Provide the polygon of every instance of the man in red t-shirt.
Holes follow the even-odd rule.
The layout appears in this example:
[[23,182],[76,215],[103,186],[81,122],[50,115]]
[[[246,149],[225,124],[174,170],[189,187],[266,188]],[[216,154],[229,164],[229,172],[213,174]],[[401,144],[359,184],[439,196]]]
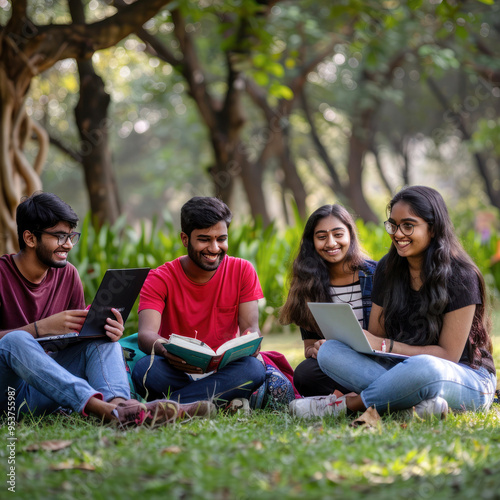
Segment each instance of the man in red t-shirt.
[[201,373],[201,369],[188,365],[181,359],[167,352],[158,339],[168,339],[172,333],[199,339],[215,350],[226,341],[249,331],[260,333],[258,322],[258,299],[263,298],[262,290],[253,266],[246,260],[227,256],[228,242],[228,230],[232,217],[231,211],[221,200],[211,197],[194,197],[181,208],[181,239],[187,254],[150,272],[141,291],[139,307],[139,348],[149,355],[154,347],[155,355],[152,365],[148,355],[137,362],[133,374],[134,383],[140,394],[154,399],[166,396],[181,403],[187,403],[208,398],[213,399],[219,406],[237,398],[249,398],[253,391],[265,381],[265,367],[256,357],[246,356],[230,363],[223,368],[203,378],[195,377]]

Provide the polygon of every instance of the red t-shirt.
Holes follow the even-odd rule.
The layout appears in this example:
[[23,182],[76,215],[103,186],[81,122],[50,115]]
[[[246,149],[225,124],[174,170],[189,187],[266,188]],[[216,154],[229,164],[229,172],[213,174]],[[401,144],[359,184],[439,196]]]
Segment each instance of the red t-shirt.
[[76,267],[69,263],[64,268],[49,268],[45,277],[41,283],[37,284],[31,283],[21,274],[13,260],[13,255],[3,255],[0,259],[0,330],[9,330],[22,327],[57,313],[68,310],[85,308],[83,289]]
[[226,341],[235,337],[239,333],[238,320],[239,304],[263,298],[262,290],[255,270],[249,261],[226,255],[214,275],[208,282],[201,284],[195,283],[186,276],[179,258],[150,271],[140,293],[139,312],[145,309],[152,309],[161,313],[162,317],[159,335],[167,339],[173,333],[191,337],[196,337],[215,349]]

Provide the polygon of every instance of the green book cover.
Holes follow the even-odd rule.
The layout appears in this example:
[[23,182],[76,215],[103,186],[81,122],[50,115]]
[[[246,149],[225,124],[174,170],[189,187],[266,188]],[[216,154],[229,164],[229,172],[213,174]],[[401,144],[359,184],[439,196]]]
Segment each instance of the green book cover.
[[168,352],[181,358],[189,364],[200,368],[205,372],[212,371],[223,367],[229,363],[245,356],[250,356],[257,352],[262,341],[262,337],[256,332],[232,339],[223,344],[215,351],[206,344],[199,340],[193,338],[172,334],[167,342],[164,346]]

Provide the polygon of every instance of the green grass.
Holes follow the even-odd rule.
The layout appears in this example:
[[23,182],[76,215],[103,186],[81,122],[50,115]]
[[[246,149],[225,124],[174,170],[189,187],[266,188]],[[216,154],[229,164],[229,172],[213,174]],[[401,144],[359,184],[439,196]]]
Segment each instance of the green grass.
[[280,333],[268,334],[264,334],[264,336],[261,348],[262,351],[277,351],[286,354],[287,359],[294,369],[304,358],[304,349],[299,330],[295,329],[293,332],[289,327],[284,327]]
[[[218,415],[214,420],[195,421],[152,430],[136,429],[125,432],[109,427],[96,425],[80,417],[50,419],[19,424],[17,428],[16,473],[16,497],[35,499],[64,499],[87,498],[108,500],[121,498],[174,499],[254,499],[405,498],[497,498],[500,485],[500,411],[495,409],[488,414],[450,416],[447,421],[421,422],[387,418],[374,428],[352,428],[348,418],[327,418],[310,422],[299,421],[283,414],[258,411],[248,417]],[[25,451],[29,445],[57,439],[71,440],[71,445],[59,451]],[[6,464],[6,453],[3,445],[0,460]],[[5,494],[0,497],[7,498],[7,485],[2,483]],[[5,432],[3,428],[0,432],[5,443]]]
[[[155,429],[134,429],[122,431],[79,416],[26,419],[15,426],[16,497],[29,499],[98,499],[107,500],[135,498],[180,500],[195,499],[204,500],[369,498],[373,499],[500,498],[500,405],[495,405],[489,413],[450,415],[446,421],[425,422],[387,415],[373,428],[351,427],[353,417],[331,418],[303,422],[283,412],[255,411],[250,416],[218,414],[213,420],[197,420]],[[303,358],[302,345],[298,331],[264,336],[263,349],[285,352],[293,367]],[[9,471],[8,427],[4,425],[0,430],[0,472]],[[28,447],[52,440],[69,440],[72,444],[58,451],[28,451]],[[8,477],[4,474],[0,489],[0,498],[8,498]],[[500,356],[496,353],[497,366]]]

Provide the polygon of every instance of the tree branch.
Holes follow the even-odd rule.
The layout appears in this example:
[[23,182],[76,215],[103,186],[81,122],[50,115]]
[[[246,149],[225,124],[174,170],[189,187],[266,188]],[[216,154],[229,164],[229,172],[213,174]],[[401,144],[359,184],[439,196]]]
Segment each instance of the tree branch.
[[68,58],[81,59],[89,59],[96,51],[113,46],[119,41],[135,31],[158,12],[163,7],[172,0],[137,0],[137,1],[118,10],[116,14],[94,24],[79,24],[36,26],[36,34],[30,38],[24,38],[18,47],[29,56],[36,53],[42,55],[35,61],[39,73],[49,68],[57,61]]
[[31,128],[38,141],[39,147],[38,153],[33,163],[33,168],[35,172],[39,175],[41,174],[48,152],[49,142],[49,137],[47,131],[43,127],[33,120],[34,119],[29,118]]
[[171,12],[174,25],[174,34],[179,42],[181,51],[183,55],[182,59],[177,58],[159,38],[150,34],[143,28],[136,30],[136,35],[148,45],[153,50],[155,55],[162,60],[173,66],[175,70],[183,76],[187,82],[189,87],[189,93],[196,103],[200,113],[207,126],[211,128],[215,127],[216,118],[213,112],[214,104],[205,84],[205,78],[197,57],[192,41],[186,32],[184,20],[179,11],[175,10]]
[[178,67],[182,65],[183,61],[176,58],[173,53],[169,50],[165,44],[160,41],[157,37],[147,32],[144,28],[141,28],[136,31],[136,35],[149,46],[149,51],[152,55],[156,56],[174,67]]
[[186,31],[185,22],[183,17],[178,9],[171,12],[174,25],[174,33],[180,45],[180,49],[183,54],[182,64],[180,70],[188,83],[191,95],[196,102],[199,110],[207,126],[211,129],[216,128],[216,117],[214,113],[214,102],[207,89],[205,83],[205,78],[203,70],[199,62],[193,42]]
[[74,150],[65,145],[60,139],[50,135],[49,136],[50,145],[51,144],[55,146],[64,153],[76,162],[81,163],[83,162],[83,158],[80,152]]
[[379,152],[373,140],[370,140],[370,150],[374,156],[375,160],[375,164],[380,178],[383,184],[386,188],[390,196],[394,191],[390,185],[388,179],[383,170]]
[[[256,84],[251,78],[247,77],[245,80],[245,85],[246,91],[252,100],[261,110],[265,116],[266,122],[269,126],[271,133],[269,140],[266,141],[259,155],[259,157],[256,163],[262,165],[268,158],[272,156],[274,148],[274,140],[277,132],[281,132],[281,125],[279,122],[279,117],[274,109],[272,109],[267,100],[265,90]],[[273,122],[277,118],[278,123],[272,126]]]

